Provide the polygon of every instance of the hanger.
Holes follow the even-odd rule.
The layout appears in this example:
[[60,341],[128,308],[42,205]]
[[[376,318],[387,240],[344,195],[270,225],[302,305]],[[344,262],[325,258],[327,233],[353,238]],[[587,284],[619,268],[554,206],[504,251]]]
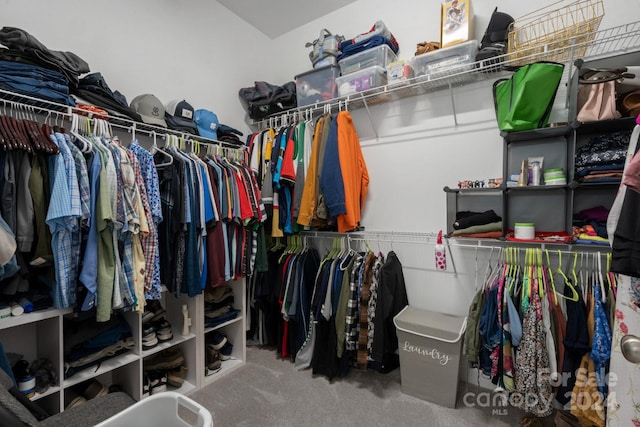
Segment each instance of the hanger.
[[606,303],[607,295],[606,288],[605,290],[604,283],[604,278],[602,272],[601,254],[598,250],[596,257],[597,257],[597,267],[598,273],[599,285],[601,289],[601,301],[602,303]]
[[611,265],[612,255],[611,253],[607,253],[607,264],[606,268],[607,278],[609,285],[609,286],[613,293],[614,298],[617,299],[617,286],[616,279],[614,274],[610,269]]
[[157,144],[156,135],[155,131],[151,131],[152,135],[153,141],[150,151],[152,155],[159,154],[165,158],[165,161],[160,163],[155,164],[156,168],[163,168],[172,165],[174,158],[170,154],[163,150],[158,149]]
[[76,114],[72,114],[72,121],[71,125],[70,134],[75,137],[76,140],[81,142],[84,147],[80,150],[84,153],[88,153],[92,151],[93,147],[92,143],[89,139],[79,133],[79,123],[83,123],[87,124],[85,120],[80,120],[80,117]]
[[575,270],[577,259],[578,252],[574,254],[574,261],[572,269],[571,274],[574,280],[573,283],[566,275],[562,269],[562,252],[558,249],[558,255],[559,263],[557,268],[556,273],[561,275],[564,280],[565,286],[568,286],[571,291],[572,295],[569,297],[565,296],[564,293],[557,293],[560,297],[570,301],[576,302],[579,301],[579,296],[578,292],[575,287],[577,283],[577,276]]

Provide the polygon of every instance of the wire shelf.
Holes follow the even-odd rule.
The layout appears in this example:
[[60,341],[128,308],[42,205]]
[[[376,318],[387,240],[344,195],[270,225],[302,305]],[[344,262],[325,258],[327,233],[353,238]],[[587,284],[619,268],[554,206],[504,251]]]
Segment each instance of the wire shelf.
[[[3,108],[2,112],[6,115],[9,109],[13,110],[18,116],[21,114],[27,116],[31,113],[37,113],[45,115],[53,120],[58,121],[62,119],[68,119],[74,114],[82,116],[94,117],[93,113],[78,108],[22,94],[0,89],[0,102]],[[115,115],[109,114],[107,118],[108,123],[112,126],[128,130],[133,132],[146,134],[150,136],[155,135],[162,138],[166,135],[174,135],[182,138],[187,141],[191,141],[196,140],[200,143],[222,146],[226,148],[241,149],[246,149],[244,145],[237,145],[221,141],[214,140],[158,126],[152,125]],[[104,118],[103,114],[96,113],[94,118]]]
[[624,25],[559,39],[552,40],[545,44],[520,49],[516,58],[509,53],[486,60],[456,66],[442,72],[435,78],[431,79],[421,76],[398,83],[393,83],[365,91],[336,98],[304,107],[291,109],[252,124],[261,128],[276,126],[281,119],[291,123],[290,117],[329,110],[369,108],[368,106],[390,102],[409,97],[423,95],[436,91],[481,81],[491,80],[507,76],[521,65],[541,61],[552,61],[564,63],[566,72],[571,68],[575,59],[581,58],[587,61],[609,57],[631,52],[640,51],[640,20]]

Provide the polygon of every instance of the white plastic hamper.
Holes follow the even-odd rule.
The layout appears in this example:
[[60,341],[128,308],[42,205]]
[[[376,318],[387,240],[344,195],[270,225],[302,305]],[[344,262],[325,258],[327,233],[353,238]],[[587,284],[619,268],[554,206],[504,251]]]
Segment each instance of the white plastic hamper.
[[[186,427],[213,427],[213,422],[211,414],[207,409],[191,399],[179,393],[171,391],[167,391],[153,395],[140,401],[121,412],[97,425],[96,427]],[[179,410],[181,409],[190,411],[194,417],[197,416],[196,424],[190,424],[179,416]]]
[[398,337],[402,392],[429,401],[448,407],[454,408],[456,404],[462,337],[466,328],[467,318],[455,316],[423,310],[411,306],[407,306],[393,318]]

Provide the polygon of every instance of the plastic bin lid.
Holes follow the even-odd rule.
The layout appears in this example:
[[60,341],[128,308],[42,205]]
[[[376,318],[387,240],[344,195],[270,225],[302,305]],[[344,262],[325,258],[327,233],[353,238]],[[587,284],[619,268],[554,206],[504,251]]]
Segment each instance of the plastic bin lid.
[[452,343],[458,342],[461,338],[466,328],[467,317],[462,317],[429,311],[409,306],[407,306],[393,318],[397,329],[401,331],[440,341]]

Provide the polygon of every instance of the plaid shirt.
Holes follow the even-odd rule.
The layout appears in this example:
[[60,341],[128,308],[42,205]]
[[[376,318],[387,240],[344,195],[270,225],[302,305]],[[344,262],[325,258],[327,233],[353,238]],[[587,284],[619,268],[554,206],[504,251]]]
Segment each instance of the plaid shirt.
[[53,292],[54,308],[66,308],[76,304],[76,289],[75,285],[78,272],[79,250],[79,219],[81,215],[80,195],[75,167],[75,162],[62,134],[50,135],[51,140],[60,148],[60,155],[49,157],[49,165],[51,197],[46,219],[52,235],[52,248],[54,257],[56,281]]
[[358,298],[359,279],[361,275],[361,270],[364,265],[362,256],[358,255],[354,261],[351,273],[349,298],[347,305],[347,313],[345,318],[346,338],[346,350],[356,350],[358,338],[359,303]]
[[73,156],[74,160],[79,189],[81,206],[82,220],[82,225],[86,227],[89,225],[91,216],[90,203],[90,190],[89,177],[87,165],[82,153],[71,141],[69,134],[64,134],[65,141]]
[[159,270],[157,282],[154,278],[153,270],[158,251],[158,238],[156,225],[153,220],[148,219],[153,219],[147,195],[145,183],[141,173],[140,165],[136,155],[132,152],[130,156],[136,178],[136,181],[145,216],[147,217],[148,221],[149,233],[140,237],[145,260],[145,298],[151,300],[156,299],[160,299],[161,287],[159,277]]

